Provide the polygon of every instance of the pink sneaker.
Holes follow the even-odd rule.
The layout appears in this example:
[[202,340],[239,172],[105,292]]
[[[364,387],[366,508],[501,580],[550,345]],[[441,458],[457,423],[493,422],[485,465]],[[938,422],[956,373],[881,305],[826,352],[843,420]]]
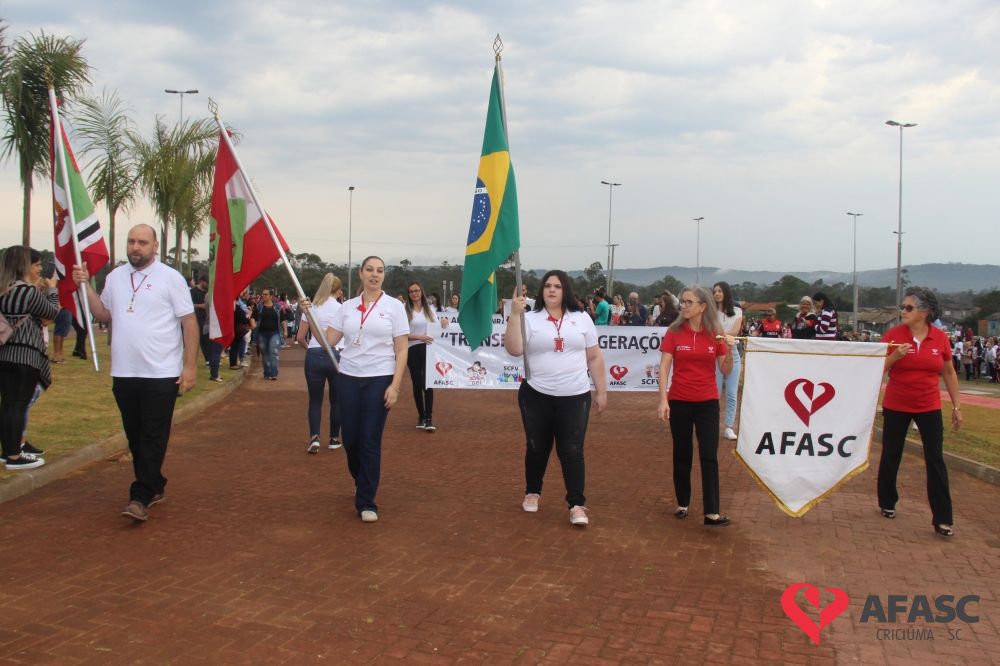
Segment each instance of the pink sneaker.
[[533,493],[526,494],[522,503],[522,507],[525,512],[537,512],[539,508],[539,503],[540,495]]
[[579,526],[585,526],[589,524],[588,512],[589,512],[587,508],[583,506],[574,506],[570,508],[570,521],[572,525]]

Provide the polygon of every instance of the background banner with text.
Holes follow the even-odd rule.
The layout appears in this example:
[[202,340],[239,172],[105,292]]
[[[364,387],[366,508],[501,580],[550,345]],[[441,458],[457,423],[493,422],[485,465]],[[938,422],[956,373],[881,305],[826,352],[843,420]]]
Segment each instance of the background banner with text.
[[[510,356],[502,346],[506,325],[501,317],[494,317],[492,334],[473,352],[459,327],[454,325],[442,329],[439,324],[428,325],[428,334],[436,340],[428,346],[426,365],[427,388],[480,389],[515,389],[523,379],[523,359]],[[598,344],[604,356],[607,373],[605,380],[610,391],[657,391],[660,356],[659,349],[664,329],[656,327],[612,327],[598,326]]]

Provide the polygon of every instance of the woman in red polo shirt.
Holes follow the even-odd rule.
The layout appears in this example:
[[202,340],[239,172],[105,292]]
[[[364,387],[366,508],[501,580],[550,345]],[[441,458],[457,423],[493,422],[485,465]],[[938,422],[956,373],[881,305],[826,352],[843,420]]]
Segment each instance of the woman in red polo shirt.
[[[687,517],[691,491],[691,471],[693,455],[693,432],[697,433],[701,469],[705,525],[722,526],[729,524],[730,518],[719,514],[719,474],[717,457],[720,409],[716,375],[716,367],[725,375],[732,369],[733,359],[728,346],[736,341],[725,335],[711,292],[699,285],[685,288],[681,296],[681,316],[668,328],[661,345],[660,377],[658,418],[669,423],[673,441],[673,479],[678,505],[674,515],[678,518]],[[666,381],[672,366],[673,375],[668,394]]]
[[943,421],[938,378],[943,377],[952,403],[951,423],[956,431],[960,428],[962,420],[958,379],[951,360],[951,347],[946,333],[931,324],[939,317],[940,310],[936,296],[928,289],[911,287],[906,290],[901,309],[902,324],[891,329],[884,335],[882,341],[899,345],[891,348],[885,363],[889,378],[883,401],[883,427],[882,450],[877,483],[878,499],[882,515],[890,519],[895,517],[895,506],[898,500],[896,480],[906,437],[912,420],[917,424],[922,441],[927,474],[927,491],[936,533],[945,537],[953,536],[952,506],[947,471],[943,456]]

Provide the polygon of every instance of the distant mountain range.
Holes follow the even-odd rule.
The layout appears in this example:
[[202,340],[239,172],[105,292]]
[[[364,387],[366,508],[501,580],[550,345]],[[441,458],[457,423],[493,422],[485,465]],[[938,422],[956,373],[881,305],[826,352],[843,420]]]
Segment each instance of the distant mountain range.
[[[956,293],[971,290],[975,292],[1000,288],[1000,266],[956,263],[936,263],[904,266],[910,284],[925,286],[943,293]],[[785,275],[793,275],[811,284],[821,279],[826,284],[851,283],[853,279],[851,272],[819,271],[750,271],[704,266],[699,270],[702,284],[710,285],[721,280],[736,285],[747,282],[763,285],[773,284]],[[692,267],[665,266],[652,268],[632,269],[615,269],[614,279],[641,286],[650,285],[669,274],[686,285],[696,282],[696,269]],[[895,287],[896,271],[896,267],[858,272],[859,285],[866,287]],[[571,276],[583,275],[583,271],[570,271]],[[538,270],[537,275],[543,275],[545,270]]]

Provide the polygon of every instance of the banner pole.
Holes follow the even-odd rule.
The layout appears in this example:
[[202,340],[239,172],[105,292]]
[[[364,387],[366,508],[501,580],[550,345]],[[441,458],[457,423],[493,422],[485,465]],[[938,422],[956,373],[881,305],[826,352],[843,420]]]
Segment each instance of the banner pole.
[[[53,137],[55,156],[62,168],[62,184],[67,200],[67,208],[76,265],[83,265],[82,258],[79,248],[76,227],[76,220],[68,175],[68,167],[63,144],[64,133],[58,111],[57,102],[53,85],[50,83],[48,87],[49,102],[52,111]],[[82,306],[84,315],[84,321],[90,345],[92,360],[95,372],[99,372],[99,363],[92,326],[90,309],[85,284],[79,284],[77,290],[78,304]]]
[[[267,229],[282,262],[295,288],[300,300],[307,298],[300,283],[291,266],[274,229],[269,216],[262,204],[251,181],[247,175],[218,112],[218,106],[210,97],[209,102],[209,108],[220,130],[220,134],[235,162],[238,170],[246,185],[254,204],[262,215],[261,219]],[[335,370],[339,371],[339,364],[333,351],[326,338],[325,331],[320,330],[311,308],[305,308],[305,314],[308,319],[314,335],[330,358]]]
[[[497,34],[493,46],[495,53],[495,64],[498,75],[498,88],[501,116],[504,132],[504,137],[507,143],[508,155],[510,151],[510,142],[507,123],[504,89],[504,80],[501,59],[503,44],[499,34]],[[519,246],[513,255],[516,287],[515,292],[516,296],[520,296],[523,287]],[[526,338],[526,323],[523,314],[520,320],[521,338],[523,342]],[[527,352],[523,356],[525,375],[525,381],[530,375],[530,371]]]

